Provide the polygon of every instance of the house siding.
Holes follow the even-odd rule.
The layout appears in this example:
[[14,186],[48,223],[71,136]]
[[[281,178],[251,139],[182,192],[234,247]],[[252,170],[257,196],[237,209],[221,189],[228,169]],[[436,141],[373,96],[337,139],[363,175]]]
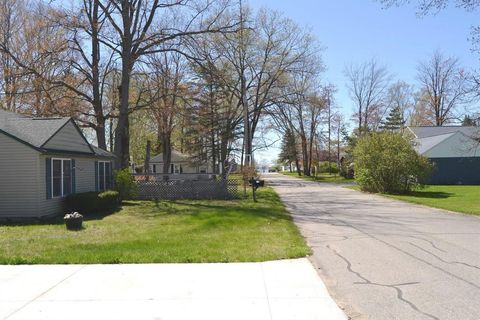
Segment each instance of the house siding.
[[455,185],[459,184],[468,185],[480,185],[480,158],[476,157],[455,157],[453,158],[430,158],[430,161],[433,163],[434,167],[429,183],[436,185]]
[[43,147],[47,149],[63,150],[81,152],[92,152],[89,146],[78,131],[72,121],[69,121],[66,125],[49,140]]
[[76,181],[77,193],[89,192],[90,191],[95,191],[95,161],[98,159],[92,158],[76,158]]
[[[97,158],[84,157],[58,156],[67,159],[75,159],[76,193],[95,191],[95,162]],[[48,157],[55,157],[57,156],[45,155],[41,155],[39,162],[39,177],[43,177],[43,180],[41,180],[39,193],[40,197],[39,202],[39,208],[42,215],[52,215],[64,213],[66,209],[65,204],[65,198],[58,198],[46,199],[46,184],[45,180],[46,170],[45,159]]]
[[[201,166],[197,167],[188,162],[172,162],[172,164],[174,164],[178,166],[182,166],[183,174],[193,174],[198,173],[202,170],[208,171],[206,166]],[[163,167],[164,163],[162,162],[151,162],[150,165],[150,173],[154,173],[153,170],[153,165],[157,166],[156,167],[156,173],[159,174],[165,173],[163,171]],[[170,174],[170,171],[166,172]]]
[[39,154],[36,150],[10,137],[0,133],[0,217],[34,217],[38,216],[37,203],[38,181],[38,174],[37,174]]

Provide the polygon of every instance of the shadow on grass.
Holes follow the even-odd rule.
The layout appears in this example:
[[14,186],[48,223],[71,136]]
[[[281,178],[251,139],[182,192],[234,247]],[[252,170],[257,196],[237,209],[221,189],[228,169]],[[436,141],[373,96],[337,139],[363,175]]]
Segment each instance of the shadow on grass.
[[232,222],[239,218],[251,219],[280,220],[291,220],[291,216],[287,215],[277,194],[267,189],[258,191],[257,202],[255,202],[251,199],[225,200],[174,200],[154,200],[149,204],[150,208],[142,211],[141,215],[150,218],[160,217],[166,215],[180,215],[189,216],[195,219],[202,220],[212,219],[216,216],[224,218],[232,218]]
[[[19,226],[42,225],[61,225],[65,224],[63,219],[63,215],[57,215],[52,217],[40,218],[6,218],[0,220],[0,226]],[[130,203],[126,204],[124,203],[119,208],[113,209],[91,214],[83,214],[85,222],[89,221],[102,220],[106,217],[116,213],[120,211],[124,205],[130,206],[136,204]]]
[[454,196],[454,193],[445,192],[431,191],[414,191],[407,194],[405,195],[410,196],[412,196],[418,198],[441,199],[446,199],[451,197]]

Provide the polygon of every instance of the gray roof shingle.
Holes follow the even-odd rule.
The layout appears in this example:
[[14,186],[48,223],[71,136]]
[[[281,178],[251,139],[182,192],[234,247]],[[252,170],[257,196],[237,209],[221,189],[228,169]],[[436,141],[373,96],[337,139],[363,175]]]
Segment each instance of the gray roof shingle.
[[[424,127],[407,127],[412,131],[415,136],[415,148],[420,154],[424,154],[436,146],[441,144],[448,139],[458,133],[462,134],[466,138],[462,140],[462,144],[466,145],[471,143],[480,137],[480,128],[468,126],[426,126]],[[461,152],[456,152],[455,156],[463,156]]]
[[417,138],[421,139],[435,136],[448,134],[453,133],[460,131],[466,135],[470,135],[472,136],[476,134],[480,129],[476,127],[466,126],[421,126],[417,127],[409,127],[416,136]]
[[[61,129],[65,125],[71,120],[71,118],[63,117],[37,118],[10,112],[0,109],[0,130],[11,136],[32,146],[37,149],[41,149],[45,143]],[[97,156],[106,157],[114,157],[113,154],[97,147],[90,145]]]
[[71,119],[66,117],[48,118],[33,118],[18,114],[0,110],[0,130],[1,130],[35,147],[39,148],[63,126]]

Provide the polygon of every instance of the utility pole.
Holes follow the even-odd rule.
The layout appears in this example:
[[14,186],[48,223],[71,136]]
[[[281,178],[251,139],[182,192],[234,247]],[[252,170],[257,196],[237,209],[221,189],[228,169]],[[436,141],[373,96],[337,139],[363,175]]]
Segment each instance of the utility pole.
[[331,103],[330,92],[330,88],[327,88],[327,95],[328,115],[328,166],[329,174],[331,174],[331,129]]

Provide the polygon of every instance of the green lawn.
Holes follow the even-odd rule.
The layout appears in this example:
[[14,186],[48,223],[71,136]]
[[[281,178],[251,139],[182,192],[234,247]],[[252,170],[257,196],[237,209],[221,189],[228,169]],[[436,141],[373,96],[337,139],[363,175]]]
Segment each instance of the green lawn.
[[264,188],[258,191],[259,202],[255,203],[251,200],[219,201],[171,201],[150,202],[142,201],[125,203],[122,209],[110,215],[91,217],[84,223],[85,229],[76,232],[66,231],[62,219],[35,225],[0,225],[0,264],[115,263],[163,263],[260,261],[308,256],[310,251],[275,192],[270,188]]
[[337,174],[337,175],[325,173],[320,173],[322,174],[317,175],[317,177],[310,176],[299,176],[297,172],[279,172],[282,174],[299,178],[310,181],[322,182],[331,183],[352,183],[355,181],[352,179],[346,179],[343,177]]
[[480,215],[480,186],[438,185],[432,185],[420,190],[407,195],[391,195],[381,194],[384,196],[413,203],[459,212],[475,215]]

